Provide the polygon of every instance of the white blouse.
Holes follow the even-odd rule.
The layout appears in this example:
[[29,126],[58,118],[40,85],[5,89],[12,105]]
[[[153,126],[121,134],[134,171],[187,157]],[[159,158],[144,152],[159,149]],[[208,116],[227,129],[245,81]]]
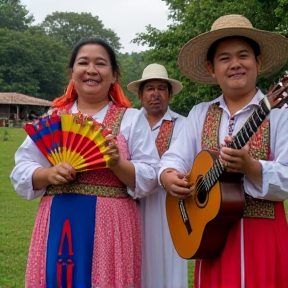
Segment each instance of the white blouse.
[[[256,185],[244,176],[244,188],[246,193],[256,198],[265,199],[273,201],[282,201],[288,198],[288,109],[272,109],[269,115],[270,121],[270,137],[271,161],[260,160],[262,167],[262,185]],[[230,113],[224,101],[223,95],[214,100],[209,102],[201,103],[193,107],[188,116],[184,127],[168,151],[164,153],[160,161],[160,170],[158,176],[159,179],[161,172],[168,167],[172,167],[183,173],[190,172],[194,160],[198,153],[202,151],[201,141],[203,126],[209,106],[213,103],[220,102],[220,106],[223,110],[219,131],[219,143],[223,143],[224,138],[228,135],[228,130]],[[264,96],[262,92],[258,90],[251,102],[235,114],[235,125],[232,137],[240,130],[254,110],[254,107],[262,100]]]
[[[120,131],[127,141],[128,149],[131,157],[131,161],[135,168],[135,175],[136,187],[134,191],[128,188],[127,189],[129,194],[134,198],[139,198],[149,194],[150,190],[154,189],[157,184],[157,175],[158,153],[151,135],[149,125],[146,118],[139,110],[132,108],[128,108],[123,116],[120,128]],[[25,199],[30,200],[40,197],[44,194],[45,189],[37,190],[33,190],[32,177],[35,170],[40,167],[51,167],[50,163],[47,159],[36,146],[28,135],[25,140],[15,153],[15,166],[10,176],[11,182],[16,192]],[[92,117],[100,123],[102,123],[111,102],[108,105]],[[71,113],[76,113],[78,112],[76,103],[75,102],[71,109]]]

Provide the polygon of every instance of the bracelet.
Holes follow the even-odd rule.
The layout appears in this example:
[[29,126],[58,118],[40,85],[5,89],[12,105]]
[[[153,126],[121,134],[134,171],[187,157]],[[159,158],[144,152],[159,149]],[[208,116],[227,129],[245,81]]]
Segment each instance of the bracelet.
[[175,171],[178,171],[176,169],[172,168],[165,168],[167,169],[163,170],[159,178],[159,181],[160,185],[159,183],[160,187],[161,187],[165,189],[166,189],[166,188],[162,181],[161,182],[161,177],[162,173],[165,173],[163,172],[168,173]]

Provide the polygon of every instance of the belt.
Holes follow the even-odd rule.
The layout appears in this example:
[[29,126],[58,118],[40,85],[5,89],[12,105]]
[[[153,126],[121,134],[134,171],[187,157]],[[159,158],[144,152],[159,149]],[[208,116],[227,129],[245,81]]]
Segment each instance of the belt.
[[127,191],[126,187],[118,187],[104,186],[92,184],[81,183],[77,182],[73,182],[73,183],[61,185],[52,185],[48,187],[44,195],[45,196],[52,196],[62,194],[73,194],[92,195],[100,197],[123,198],[125,198],[130,197]]
[[265,200],[254,198],[252,196],[245,194],[245,198],[246,202],[245,204],[243,218],[258,218],[271,219],[275,219],[275,203],[272,201]]

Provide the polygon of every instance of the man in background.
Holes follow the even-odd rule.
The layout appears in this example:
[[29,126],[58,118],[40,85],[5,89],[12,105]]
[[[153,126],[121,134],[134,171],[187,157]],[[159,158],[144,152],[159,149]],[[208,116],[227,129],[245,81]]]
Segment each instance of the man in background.
[[[166,192],[163,187],[159,186],[146,197],[141,199],[140,205],[142,233],[142,288],[186,288],[188,284],[187,275],[187,261],[181,258],[177,253],[172,242],[167,221],[165,204],[166,198]],[[174,112],[169,108],[169,104],[173,96],[181,91],[183,87],[181,82],[169,78],[165,66],[154,63],[147,66],[144,70],[141,79],[132,82],[127,86],[128,90],[132,92],[138,96],[142,106],[141,110],[145,115],[149,123],[151,130],[160,158],[177,137],[183,126],[186,118]]]

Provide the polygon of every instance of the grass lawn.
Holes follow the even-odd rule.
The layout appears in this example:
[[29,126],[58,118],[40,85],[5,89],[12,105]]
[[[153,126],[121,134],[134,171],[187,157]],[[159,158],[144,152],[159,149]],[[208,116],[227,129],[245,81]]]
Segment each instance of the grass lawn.
[[[38,204],[38,200],[32,201],[28,201],[24,200],[15,193],[10,183],[9,175],[14,165],[14,154],[21,143],[22,143],[26,136],[24,129],[16,128],[8,128],[0,127],[0,157],[1,161],[0,168],[0,249],[0,287],[19,288],[23,288],[27,256],[32,229],[34,223],[35,215]],[[7,141],[4,141],[3,137],[7,137]]]
[[[0,288],[24,288],[24,283],[26,263],[30,240],[36,212],[39,200],[28,201],[24,200],[15,193],[10,183],[9,175],[14,165],[14,155],[17,149],[26,137],[25,129],[15,128],[8,128],[0,127],[0,203]],[[189,261],[188,269],[189,273],[189,280],[188,278],[189,287],[192,287],[193,281],[193,273],[194,261]],[[288,202],[286,202],[286,211],[288,211]]]

